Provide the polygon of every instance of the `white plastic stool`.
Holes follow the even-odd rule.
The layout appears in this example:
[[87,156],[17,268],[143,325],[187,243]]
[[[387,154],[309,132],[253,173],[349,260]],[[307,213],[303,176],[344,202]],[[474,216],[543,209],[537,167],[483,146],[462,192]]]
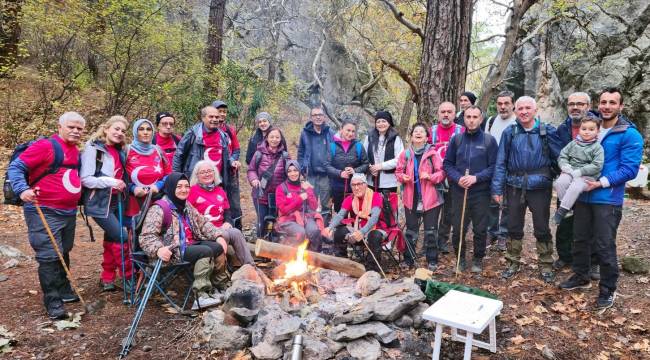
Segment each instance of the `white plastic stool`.
[[[482,348],[487,349],[494,353],[497,349],[496,344],[496,317],[500,312],[503,306],[503,302],[454,290],[451,290],[426,310],[422,318],[436,323],[434,346],[432,360],[439,360],[442,337],[442,330],[443,326],[451,327],[452,340],[465,342],[464,355],[464,360],[471,360],[472,345]],[[481,334],[489,324],[489,343],[473,339],[475,334]],[[459,335],[457,329],[466,330],[466,336]]]

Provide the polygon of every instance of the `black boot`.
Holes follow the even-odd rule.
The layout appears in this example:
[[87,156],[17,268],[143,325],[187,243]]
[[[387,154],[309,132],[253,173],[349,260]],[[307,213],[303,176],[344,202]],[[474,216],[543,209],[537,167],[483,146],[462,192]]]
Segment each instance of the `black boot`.
[[[63,268],[60,268],[62,277],[61,281],[62,285],[59,289],[59,294],[63,303],[72,303],[80,301],[79,297],[74,291],[71,286],[70,282]],[[64,254],[64,259],[67,267],[70,269],[69,253]]]
[[63,303],[59,294],[59,289],[62,285],[62,283],[59,272],[63,270],[58,260],[48,262],[40,262],[38,270],[39,280],[43,293],[44,304],[49,318],[54,320],[67,318],[67,314],[64,307]]

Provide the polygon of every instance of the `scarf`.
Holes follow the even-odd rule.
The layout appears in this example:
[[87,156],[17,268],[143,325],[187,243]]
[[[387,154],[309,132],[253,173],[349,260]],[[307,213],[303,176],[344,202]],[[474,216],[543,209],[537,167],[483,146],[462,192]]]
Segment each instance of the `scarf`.
[[[132,128],[133,136],[133,140],[130,146],[130,150],[131,149],[142,155],[149,155],[154,151],[154,147],[151,142],[147,143],[142,142],[138,140],[138,136],[137,135],[139,126],[146,122],[150,125],[153,131],[155,131],[155,127],[149,120],[145,119],[138,119],[133,125],[133,130]],[[153,132],[152,134],[152,142],[153,140]]]
[[358,197],[354,197],[352,201],[352,210],[356,215],[355,224],[355,228],[358,228],[358,224],[359,218],[365,219],[369,219],[372,206],[372,202],[374,194],[374,190],[367,188],[363,198],[363,202],[361,205]]
[[583,139],[580,135],[577,135],[575,140],[578,144],[583,145],[593,144],[594,143],[598,141],[598,137],[597,136],[593,138],[594,139],[588,141]]
[[180,180],[188,180],[185,174],[177,172],[171,172],[167,177],[164,183],[164,191],[167,197],[174,206],[175,206],[179,213],[183,213],[185,209],[186,200],[182,200],[177,197],[175,193],[177,185]]
[[214,182],[210,184],[206,184],[198,183],[199,187],[207,191],[212,191],[216,188],[216,184]]

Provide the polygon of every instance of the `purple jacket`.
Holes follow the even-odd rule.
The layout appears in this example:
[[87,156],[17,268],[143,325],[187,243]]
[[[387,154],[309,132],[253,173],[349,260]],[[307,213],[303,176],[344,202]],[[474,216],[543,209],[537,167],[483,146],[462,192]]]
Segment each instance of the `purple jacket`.
[[267,182],[266,186],[263,190],[254,188],[252,190],[252,197],[258,200],[260,204],[268,205],[268,194],[275,194],[276,187],[286,180],[285,163],[290,159],[283,144],[282,143],[276,151],[271,151],[266,140],[258,145],[257,149],[248,167],[247,174],[247,178],[250,184],[254,180],[262,181],[262,176],[275,162],[280,157],[282,157],[277,163],[273,172]]

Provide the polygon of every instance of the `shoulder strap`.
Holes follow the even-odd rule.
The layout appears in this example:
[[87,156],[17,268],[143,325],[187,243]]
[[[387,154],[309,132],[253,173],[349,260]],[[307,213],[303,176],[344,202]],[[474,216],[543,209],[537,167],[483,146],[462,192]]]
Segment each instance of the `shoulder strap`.
[[172,212],[169,204],[166,200],[162,199],[158,200],[153,204],[156,204],[161,207],[162,211],[163,211],[162,228],[162,233],[164,234],[172,223]]
[[54,139],[51,137],[47,139],[51,144],[53,148],[54,156],[53,162],[46,171],[41,174],[28,184],[31,187],[35,185],[46,176],[57,172],[61,166],[64,156],[63,151],[60,144]]
[[540,132],[540,136],[542,139],[543,151],[542,149],[544,157],[549,157],[550,155],[546,125],[545,123],[540,121],[539,128]]
[[330,150],[332,159],[334,159],[335,154],[336,150],[336,146],[335,142],[331,141],[333,142],[330,142]]
[[487,123],[485,128],[486,130],[486,132],[488,132],[490,131],[494,121],[495,117],[496,116],[492,116],[487,119]]
[[431,129],[432,133],[432,144],[435,145],[437,140],[437,131],[438,125],[436,124],[434,124]]
[[453,137],[456,148],[460,147],[462,140],[462,136],[456,133],[451,137]]
[[455,124],[454,134],[458,134],[461,133],[462,129],[462,126],[458,124]]
[[358,140],[355,145],[356,147],[356,151],[357,159],[361,159],[362,149],[362,145]]
[[172,138],[176,146],[180,142],[181,138],[177,135],[176,134],[172,134]]
[[260,161],[262,156],[261,152],[257,151],[256,151],[254,155],[254,158],[256,166],[259,166],[259,161]]

